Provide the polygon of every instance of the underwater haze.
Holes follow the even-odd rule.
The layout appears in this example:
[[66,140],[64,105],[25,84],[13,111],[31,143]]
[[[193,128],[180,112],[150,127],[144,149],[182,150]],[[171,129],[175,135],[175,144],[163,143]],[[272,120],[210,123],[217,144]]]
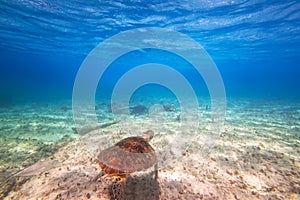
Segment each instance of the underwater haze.
[[[159,165],[162,170],[153,190],[152,199],[181,199],[207,199],[211,198],[230,199],[300,199],[300,3],[296,0],[275,1],[263,0],[154,0],[150,1],[132,0],[0,0],[0,179],[1,183],[0,198],[31,199],[53,199],[51,185],[30,193],[30,189],[39,187],[38,178],[57,185],[63,184],[59,178],[49,175],[29,174],[12,175],[41,160],[53,159],[72,166],[84,166],[91,177],[96,175],[87,165],[93,166],[100,171],[100,167],[91,161],[83,161],[79,149],[88,151],[91,158],[106,145],[76,143],[85,134],[96,133],[106,137],[106,144],[112,144],[125,136],[138,135],[149,128],[155,132],[152,144],[157,153]],[[53,191],[54,196],[77,200],[82,194],[95,199],[103,194],[106,199],[110,197],[104,186],[81,177],[86,188],[70,188],[73,196],[61,191],[70,191],[64,187]],[[126,78],[137,84],[145,81],[149,84],[139,85],[128,100],[129,105],[124,107],[112,102],[115,88],[124,93],[123,84]],[[82,70],[93,59],[94,53],[107,44],[111,46],[98,59],[85,81],[79,82]],[[127,48],[133,50],[112,60],[100,79],[98,70],[114,53]],[[95,102],[91,107],[76,103],[76,88],[82,89],[82,98],[92,97]],[[129,72],[133,73],[136,66],[145,67],[146,71],[151,68],[150,64],[157,64],[153,71],[130,79]],[[95,94],[83,89],[98,78]],[[47,174],[49,169],[62,177],[68,173],[53,166],[47,166]],[[204,66],[202,72],[189,61],[188,55]],[[217,76],[204,76],[207,62]],[[190,108],[197,104],[196,114],[184,107],[184,102],[190,102]],[[188,93],[192,89],[196,102],[181,95]],[[129,200],[143,198],[133,194],[125,192]],[[113,46],[117,37],[126,38],[119,45]],[[149,44],[147,48],[139,49],[139,41]],[[166,164],[165,159],[159,159],[160,154],[173,160]],[[196,53],[178,56],[177,51]],[[96,122],[87,120],[96,112]],[[197,115],[197,128],[191,121]],[[129,35],[136,30],[140,33],[136,37]],[[180,87],[186,80],[191,87]],[[213,104],[221,95],[222,103]],[[191,150],[187,152],[184,141],[188,143]],[[181,106],[189,110],[185,116]],[[214,112],[221,112],[220,121]],[[178,168],[169,166],[176,161]],[[75,143],[78,148],[67,148]],[[153,75],[156,81],[148,81]],[[186,193],[181,190],[175,187],[185,188]],[[173,150],[168,155],[168,147]],[[169,187],[174,181],[176,186]],[[129,179],[128,188],[132,187]],[[141,196],[152,196],[146,193]],[[181,159],[182,154],[187,158]],[[207,165],[200,164],[207,161]]]

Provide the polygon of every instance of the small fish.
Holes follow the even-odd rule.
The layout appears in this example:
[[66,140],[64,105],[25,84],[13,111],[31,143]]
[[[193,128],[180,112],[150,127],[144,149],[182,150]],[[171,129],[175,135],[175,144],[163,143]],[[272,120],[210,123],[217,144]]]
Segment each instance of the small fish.
[[48,160],[44,161],[41,161],[34,164],[22,170],[11,176],[11,177],[22,176],[32,176],[37,175],[44,172],[56,167],[58,167],[60,164],[58,160]]

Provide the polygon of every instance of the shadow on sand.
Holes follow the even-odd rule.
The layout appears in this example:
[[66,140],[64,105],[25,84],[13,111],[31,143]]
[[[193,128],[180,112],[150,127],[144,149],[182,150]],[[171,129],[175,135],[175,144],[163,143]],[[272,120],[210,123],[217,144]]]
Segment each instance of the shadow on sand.
[[[159,199],[160,191],[159,182],[153,177],[151,173],[149,174],[141,175],[137,176],[131,175],[126,179],[125,185],[124,196],[126,200],[157,200]],[[114,200],[112,189],[112,183],[109,187],[109,195],[111,200]]]

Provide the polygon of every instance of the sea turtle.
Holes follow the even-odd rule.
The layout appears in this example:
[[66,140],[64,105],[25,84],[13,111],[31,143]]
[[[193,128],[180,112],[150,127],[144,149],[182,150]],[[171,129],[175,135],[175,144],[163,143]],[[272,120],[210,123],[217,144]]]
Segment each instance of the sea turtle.
[[144,133],[143,137],[139,136],[128,137],[118,142],[114,145],[100,152],[98,156],[98,161],[103,173],[108,176],[112,176],[116,178],[112,185],[112,189],[113,197],[116,200],[123,199],[125,185],[126,179],[128,175],[134,172],[142,171],[154,166],[155,175],[155,179],[157,179],[158,170],[157,169],[157,160],[155,155],[155,151],[149,143],[149,141],[153,138],[154,134],[153,130],[149,130]]

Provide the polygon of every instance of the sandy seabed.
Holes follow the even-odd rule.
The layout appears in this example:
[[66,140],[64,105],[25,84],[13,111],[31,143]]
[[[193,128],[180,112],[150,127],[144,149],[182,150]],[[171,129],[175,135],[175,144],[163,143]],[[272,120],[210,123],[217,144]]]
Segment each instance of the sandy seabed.
[[[97,156],[101,150],[130,135],[141,135],[144,130],[153,129],[156,134],[150,143],[156,151],[159,166],[158,179],[154,178],[152,169],[142,172],[133,173],[127,178],[125,192],[126,199],[147,199],[151,200],[160,199],[267,199],[300,199],[300,104],[281,101],[261,101],[253,102],[241,99],[228,101],[226,120],[219,138],[215,139],[211,148],[206,148],[202,141],[206,141],[207,135],[200,134],[213,123],[209,117],[209,112],[204,109],[200,124],[196,130],[184,125],[184,132],[176,120],[170,120],[159,127],[145,116],[132,116],[131,118],[100,130],[94,130],[83,136],[62,145],[51,156],[44,159],[58,161],[59,165],[55,165],[48,170],[31,176],[17,176],[6,179],[2,178],[1,198],[6,199],[112,199],[112,186],[113,178],[96,178],[101,171],[97,161]],[[167,115],[172,119],[176,112]]]

